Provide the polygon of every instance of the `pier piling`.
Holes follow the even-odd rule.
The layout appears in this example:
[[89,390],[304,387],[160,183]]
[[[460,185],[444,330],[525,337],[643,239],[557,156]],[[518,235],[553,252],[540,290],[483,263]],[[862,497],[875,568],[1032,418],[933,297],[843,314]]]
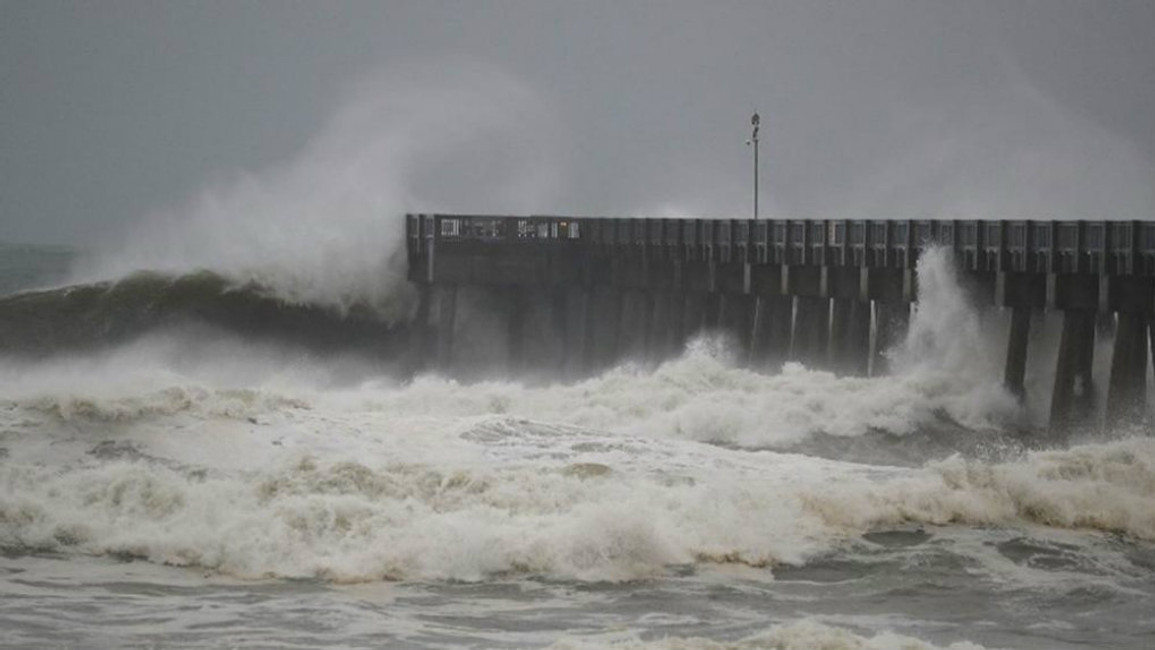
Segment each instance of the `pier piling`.
[[1011,321],[1008,337],[1004,379],[1004,384],[1008,391],[1021,400],[1025,397],[1025,379],[1029,338],[1031,326],[1031,309],[1025,305],[1011,308]]

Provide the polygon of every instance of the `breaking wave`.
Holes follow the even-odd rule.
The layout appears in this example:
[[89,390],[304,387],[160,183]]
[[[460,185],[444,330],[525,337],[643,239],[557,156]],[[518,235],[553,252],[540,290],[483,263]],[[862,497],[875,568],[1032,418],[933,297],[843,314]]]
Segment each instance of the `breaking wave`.
[[[265,343],[293,343],[322,353],[356,349],[379,358],[394,349],[406,326],[388,322],[379,311],[363,304],[340,311],[332,307],[290,302],[276,296],[270,289],[254,283],[238,284],[217,273],[205,271],[181,275],[138,272],[120,280],[14,294],[0,298],[0,352],[23,357],[47,357],[123,345],[155,331],[204,326]],[[399,289],[394,299],[404,301],[404,292]]]
[[[1112,533],[1155,542],[1155,440],[1140,438],[1029,454],[1020,459],[997,463],[953,458],[912,469],[878,467],[768,452],[753,454],[679,441],[606,434],[513,421],[482,422],[461,432],[461,422],[434,426],[411,417],[409,430],[389,430],[394,413],[367,414],[352,427],[349,420],[310,416],[302,405],[284,405],[282,419],[220,423],[221,414],[205,414],[206,423],[187,422],[158,441],[149,423],[114,444],[97,445],[65,468],[8,458],[0,466],[0,545],[9,550],[50,550],[144,558],[157,563],[198,567],[240,577],[311,577],[341,582],[389,579],[471,581],[512,574],[579,580],[626,580],[662,575],[677,566],[732,563],[761,567],[800,563],[858,542],[868,532],[904,526],[1047,527]],[[236,468],[155,460],[150,448],[227,444],[221,452],[189,451],[189,455],[217,453],[239,456]]]

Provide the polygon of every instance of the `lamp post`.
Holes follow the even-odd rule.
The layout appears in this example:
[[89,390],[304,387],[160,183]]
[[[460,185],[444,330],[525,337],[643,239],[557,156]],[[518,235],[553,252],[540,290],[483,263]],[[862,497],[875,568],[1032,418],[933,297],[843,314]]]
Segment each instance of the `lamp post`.
[[752,133],[751,138],[747,141],[747,145],[753,145],[753,207],[753,213],[754,221],[758,219],[759,172],[758,173],[759,157],[758,147],[759,139],[759,129],[760,119],[759,115],[756,111],[751,117]]

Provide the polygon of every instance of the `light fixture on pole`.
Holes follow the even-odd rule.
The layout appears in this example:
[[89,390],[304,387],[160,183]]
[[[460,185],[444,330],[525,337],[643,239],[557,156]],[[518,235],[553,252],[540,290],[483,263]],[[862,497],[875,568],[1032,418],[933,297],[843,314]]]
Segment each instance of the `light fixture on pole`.
[[759,154],[758,150],[759,136],[759,129],[760,119],[759,115],[756,111],[751,117],[752,133],[751,138],[747,140],[746,144],[749,145],[753,144],[753,169],[754,173],[753,184],[753,214],[754,220],[758,220],[759,208],[758,210],[759,178],[758,166],[759,164]]

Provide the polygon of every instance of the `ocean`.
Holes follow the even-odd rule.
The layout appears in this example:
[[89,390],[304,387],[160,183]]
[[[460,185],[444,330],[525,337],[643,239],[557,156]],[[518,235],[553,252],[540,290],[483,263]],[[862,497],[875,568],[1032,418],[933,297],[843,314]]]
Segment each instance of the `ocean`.
[[998,385],[1003,316],[973,311],[941,254],[927,256],[920,271],[921,304],[885,378],[845,378],[793,364],[756,371],[736,362],[725,340],[703,334],[661,365],[623,364],[578,381],[531,381],[498,373],[472,381],[412,370],[399,360],[406,326],[373,306],[349,306],[348,295],[320,301],[327,284],[289,295],[266,276],[242,276],[227,268],[68,279],[60,249],[0,248],[0,635],[4,648],[429,648],[1122,649],[1155,648],[1155,440],[1147,427],[1078,433],[1060,443],[1040,435],[1049,379],[1047,358],[1032,360],[1027,406],[1019,404]]

